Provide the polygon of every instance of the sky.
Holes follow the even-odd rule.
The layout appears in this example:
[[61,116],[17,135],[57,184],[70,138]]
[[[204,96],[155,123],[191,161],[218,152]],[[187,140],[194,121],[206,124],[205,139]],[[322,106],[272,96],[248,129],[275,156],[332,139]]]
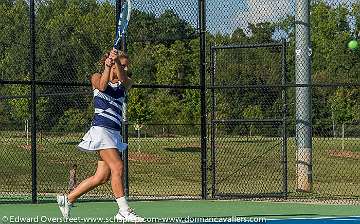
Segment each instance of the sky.
[[[231,34],[236,28],[241,27],[246,31],[247,23],[256,23],[268,21],[277,21],[285,17],[290,14],[294,14],[295,8],[295,0],[206,0],[207,13],[207,27],[210,32],[213,33]],[[140,10],[155,13],[158,17],[165,9],[172,9],[182,18],[190,22],[194,27],[198,27],[197,22],[198,4],[198,0],[133,0],[134,7]],[[345,3],[349,5],[359,0],[327,0],[328,3],[332,5],[336,5]]]

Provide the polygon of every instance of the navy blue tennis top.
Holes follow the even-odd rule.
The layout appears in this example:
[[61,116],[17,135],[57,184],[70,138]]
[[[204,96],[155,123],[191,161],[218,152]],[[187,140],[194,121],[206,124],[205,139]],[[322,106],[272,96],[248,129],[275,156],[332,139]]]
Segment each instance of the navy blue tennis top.
[[120,82],[114,83],[109,82],[109,83],[105,91],[101,91],[97,89],[94,89],[94,100],[95,114],[93,118],[92,126],[99,126],[104,127],[118,131],[120,131],[121,127],[122,117],[122,108],[125,97],[125,88]]

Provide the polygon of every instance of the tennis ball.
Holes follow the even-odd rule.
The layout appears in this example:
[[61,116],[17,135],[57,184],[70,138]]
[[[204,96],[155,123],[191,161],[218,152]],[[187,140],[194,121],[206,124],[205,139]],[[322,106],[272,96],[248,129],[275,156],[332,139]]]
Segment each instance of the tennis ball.
[[358,48],[359,46],[358,42],[355,40],[353,40],[348,43],[348,47],[352,50],[354,50]]

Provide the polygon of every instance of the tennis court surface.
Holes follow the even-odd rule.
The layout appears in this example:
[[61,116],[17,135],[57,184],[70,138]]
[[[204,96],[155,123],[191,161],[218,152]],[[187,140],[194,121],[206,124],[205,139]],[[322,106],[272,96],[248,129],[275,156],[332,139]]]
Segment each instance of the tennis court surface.
[[[130,206],[134,208],[138,214],[146,218],[146,222],[153,223],[178,223],[182,222],[187,223],[202,223],[207,222],[230,223],[230,222],[267,223],[360,223],[360,205],[337,205],[313,203],[298,203],[278,202],[258,201],[260,202],[235,200],[233,201],[218,201],[208,200],[184,201],[172,200],[170,201],[140,201],[130,202]],[[32,222],[47,223],[54,223],[62,221],[59,210],[56,203],[30,204],[4,204],[0,205],[0,213],[3,223],[25,222],[30,219]],[[72,211],[73,220],[68,221],[74,223],[91,223],[112,222],[112,218],[118,209],[115,202],[81,202],[76,204]]]

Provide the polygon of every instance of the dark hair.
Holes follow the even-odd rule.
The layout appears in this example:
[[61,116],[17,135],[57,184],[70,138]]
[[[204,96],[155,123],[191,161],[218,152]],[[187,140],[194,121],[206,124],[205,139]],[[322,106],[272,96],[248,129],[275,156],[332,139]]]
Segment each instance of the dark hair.
[[101,73],[105,68],[105,62],[108,57],[109,57],[110,53],[110,51],[107,51],[101,58],[99,62],[99,73]]

